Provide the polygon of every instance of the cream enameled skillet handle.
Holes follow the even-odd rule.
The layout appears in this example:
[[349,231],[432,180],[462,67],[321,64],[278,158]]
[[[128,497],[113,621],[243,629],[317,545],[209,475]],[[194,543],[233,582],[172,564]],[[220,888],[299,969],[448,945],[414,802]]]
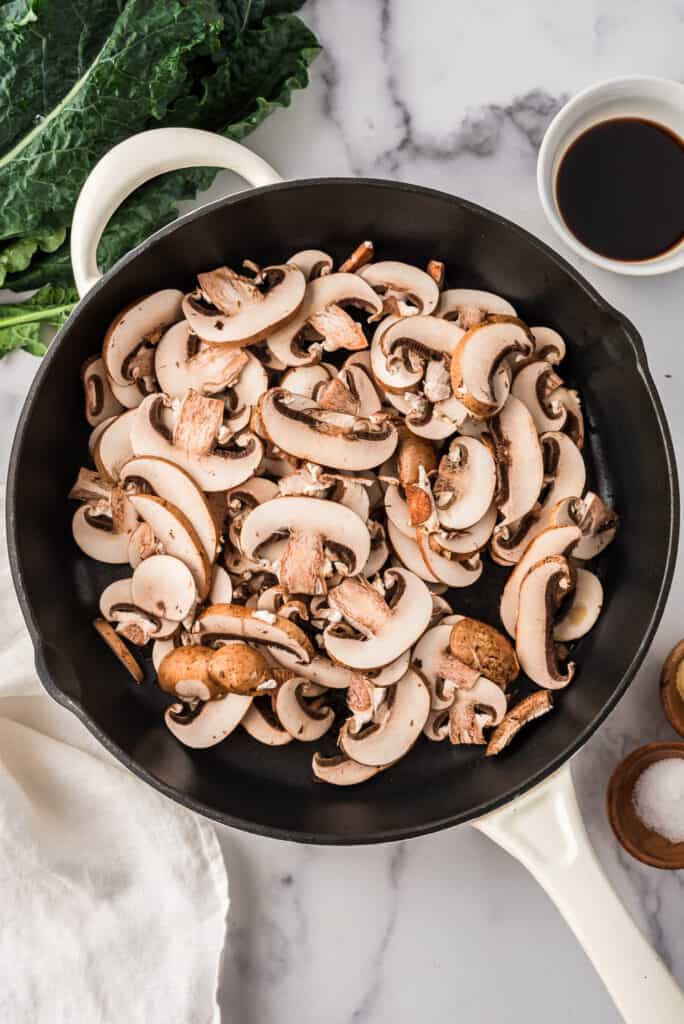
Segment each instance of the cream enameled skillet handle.
[[163,173],[184,168],[204,166],[228,169],[237,173],[253,186],[272,184],[283,180],[273,168],[258,156],[239,144],[213,133],[189,128],[162,128],[140,133],[129,138],[109,151],[92,170],[81,191],[74,212],[71,231],[71,258],[75,281],[80,296],[84,295],[101,276],[96,259],[97,246],[109,219],[128,195],[147,181]]
[[567,764],[550,779],[529,793],[501,809],[476,821],[474,825],[522,863],[548,893],[586,951],[627,1024],[681,1024],[684,1020],[684,994],[625,909],[607,880],[594,854],[581,818],[569,767]]

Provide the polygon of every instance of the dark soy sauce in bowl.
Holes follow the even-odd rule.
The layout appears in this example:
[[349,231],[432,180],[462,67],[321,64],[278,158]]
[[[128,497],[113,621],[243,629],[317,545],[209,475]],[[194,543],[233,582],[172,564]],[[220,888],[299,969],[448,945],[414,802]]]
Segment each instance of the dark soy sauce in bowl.
[[653,259],[676,247],[684,237],[684,143],[677,135],[656,122],[630,117],[623,117],[603,121],[586,130],[570,146],[561,160],[555,183],[557,205],[564,221],[575,237],[594,252],[612,259],[633,262]]

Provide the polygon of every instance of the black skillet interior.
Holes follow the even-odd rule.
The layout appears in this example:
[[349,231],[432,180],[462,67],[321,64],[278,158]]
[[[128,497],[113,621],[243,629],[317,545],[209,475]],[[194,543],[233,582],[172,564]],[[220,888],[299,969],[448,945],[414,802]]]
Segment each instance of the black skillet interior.
[[[347,179],[286,183],[222,200],[165,229],[124,260],[87,297],[50,349],[24,409],[12,456],[7,513],[13,573],[35,644],[40,675],[50,694],[76,712],[107,747],[131,769],[180,802],[228,824],[277,837],[321,843],[360,843],[407,837],[471,819],[505,802],[554,770],[584,742],[624,691],[649,643],[661,613],[671,579],[678,532],[677,480],[670,438],[636,330],[600,299],[564,261],[527,233],[499,217],[454,197],[409,186]],[[484,760],[482,749],[420,742],[397,766],[361,787],[345,790],[313,783],[310,768],[313,745],[295,744],[276,749],[263,748],[240,730],[224,744],[206,751],[188,751],[168,733],[162,721],[163,695],[152,685],[137,687],[126,675],[91,627],[101,589],[116,573],[81,556],[70,536],[72,505],[65,497],[87,452],[79,371],[84,359],[99,348],[112,315],[137,296],[162,287],[190,288],[197,271],[248,257],[264,264],[283,261],[295,250],[313,246],[330,250],[339,261],[363,238],[374,239],[379,257],[400,258],[423,266],[429,258],[446,262],[449,286],[484,287],[509,298],[527,323],[554,326],[566,337],[569,353],[563,372],[581,391],[588,427],[587,453],[591,483],[620,510],[622,529],[598,566],[606,591],[606,607],[598,624],[576,651],[578,674],[552,714],[529,728],[503,756]],[[489,564],[482,580],[469,590],[450,594],[454,608],[496,623],[502,572]]]

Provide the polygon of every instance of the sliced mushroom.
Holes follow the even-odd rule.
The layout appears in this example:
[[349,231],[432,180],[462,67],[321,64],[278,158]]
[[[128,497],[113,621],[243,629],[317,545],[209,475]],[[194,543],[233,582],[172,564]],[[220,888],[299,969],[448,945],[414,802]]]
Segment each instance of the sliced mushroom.
[[449,738],[452,744],[485,744],[484,729],[497,726],[504,718],[507,708],[506,697],[500,686],[482,675],[469,690],[456,689],[449,713]]
[[318,696],[308,700],[304,695],[307,679],[295,676],[284,682],[277,690],[274,701],[276,713],[281,724],[294,739],[303,742],[310,742],[321,738],[330,728],[334,719],[334,711],[324,704],[324,699]]
[[573,441],[580,451],[584,448],[585,433],[584,420],[579,394],[576,390],[560,386],[554,393],[553,398],[565,409],[565,420],[563,429]]
[[341,264],[339,270],[340,273],[352,273],[357,271],[371,261],[374,256],[374,246],[372,241],[364,239]]
[[[455,690],[463,681],[462,672],[456,670],[459,663],[450,654],[449,642],[453,625],[441,623],[426,631],[415,646],[412,657],[412,667],[421,673],[429,687],[431,708],[435,710],[449,708],[453,702]],[[471,687],[481,673],[476,670],[470,683]],[[472,671],[466,666],[460,663],[467,671]]]
[[395,319],[388,326],[385,320],[376,331],[372,340],[370,352],[372,373],[384,391],[404,392],[415,389],[427,378],[432,362],[446,367],[443,377],[442,390],[435,391],[436,382],[432,382],[433,391],[428,399],[434,402],[449,398],[451,394],[448,366],[448,362],[463,336],[463,332],[456,325],[433,316],[421,315],[409,318]]
[[397,471],[399,480],[404,487],[410,484],[418,483],[422,472],[428,475],[437,469],[437,454],[434,446],[428,440],[417,438],[404,430],[400,435],[397,451]]
[[[312,280],[307,284],[303,301],[296,315],[284,326],[268,334],[268,348],[272,355],[286,366],[306,365],[317,361],[321,351],[331,351],[338,347],[337,338],[326,342],[320,332],[311,324],[312,318],[319,318],[332,308],[337,316],[348,306],[355,306],[377,314],[381,313],[382,304],[380,299],[369,285],[356,274],[334,273]],[[357,332],[351,332],[352,339],[360,340]],[[325,321],[318,320],[320,328],[325,328]],[[355,348],[360,346],[353,341]]]
[[452,441],[447,455],[442,456],[433,490],[439,521],[448,530],[465,530],[481,520],[492,504],[496,485],[496,465],[490,449],[477,439],[468,437],[460,437]]
[[356,404],[355,414],[364,417],[372,416],[381,410],[381,402],[369,371],[361,365],[353,364],[344,366],[340,372],[339,378],[350,393]]
[[492,626],[469,617],[464,616],[452,626],[449,643],[451,654],[460,662],[479,672],[505,690],[518,676],[520,667],[514,649],[506,637]]
[[142,684],[144,677],[143,670],[120,636],[104,618],[98,618],[93,623],[94,627],[117,658],[137,683]]
[[502,410],[488,422],[494,442],[498,479],[496,503],[503,517],[499,528],[518,521],[534,508],[542,488],[544,473],[542,450],[534,422],[528,410],[520,400],[511,394]]
[[136,645],[143,646],[151,639],[166,639],[176,632],[178,623],[162,616],[159,611],[150,612],[138,604],[133,595],[132,580],[130,578],[115,581],[107,586],[100,596],[100,610],[102,617],[111,623],[116,623],[117,632]]
[[218,604],[210,606],[199,615],[197,622],[198,633],[202,643],[209,646],[235,640],[243,640],[247,642],[265,644],[271,649],[289,651],[303,664],[308,664],[313,656],[313,649],[307,636],[297,625],[286,618],[264,611],[254,610],[233,604],[229,605]]
[[208,604],[228,604],[232,603],[233,595],[233,588],[232,581],[228,573],[220,566],[214,566],[212,572],[212,581],[210,590],[207,598]]
[[320,363],[316,364],[291,367],[284,372],[281,379],[281,387],[290,393],[297,394],[310,399],[314,399],[318,388],[334,379],[336,375],[336,369],[329,364]]
[[123,467],[120,474],[121,482],[129,494],[139,492],[151,493],[175,505],[193,525],[201,541],[208,559],[212,563],[217,555],[219,544],[219,533],[206,497],[193,480],[182,468],[166,459],[153,456],[138,456],[130,459]]
[[452,556],[452,552],[440,547],[439,540],[428,532],[418,528],[416,536],[421,555],[429,573],[438,581],[454,588],[464,588],[472,585],[482,576],[483,566],[479,554],[475,554],[469,558],[464,560]]
[[579,526],[583,536],[573,551],[573,557],[582,560],[588,560],[597,556],[611,543],[615,536],[619,525],[619,518],[613,509],[594,492],[588,491],[583,499],[571,497],[559,502],[551,511],[551,522],[555,525],[573,524]]
[[317,780],[338,786],[349,786],[363,783],[383,771],[386,766],[368,766],[359,764],[342,754],[331,757],[324,757],[318,753],[314,753],[312,760],[312,771]]
[[292,742],[293,737],[284,729],[273,709],[272,696],[261,696],[253,699],[251,706],[242,720],[241,724],[245,731],[257,741],[268,746],[282,746]]
[[314,279],[325,276],[331,273],[333,265],[333,259],[329,254],[321,250],[315,249],[305,249],[297,252],[291,256],[287,262],[298,267],[304,276],[307,282]]
[[259,402],[259,413],[268,437],[282,449],[292,455],[310,462],[322,463],[334,469],[352,470],[366,470],[379,465],[392,455],[397,443],[397,430],[386,420],[357,418],[345,414],[321,410],[310,400],[290,394],[282,389],[271,389]]
[[91,503],[101,502],[111,503],[111,497],[114,486],[112,481],[96,472],[81,466],[76,480],[67,497],[74,500]]
[[459,530],[440,529],[431,536],[431,542],[438,552],[461,561],[469,561],[486,546],[490,539],[496,524],[497,512],[496,507],[493,503],[480,520],[467,529]]
[[210,454],[198,457],[189,454],[172,443],[172,436],[163,420],[164,400],[161,396],[153,395],[146,398],[134,414],[131,433],[132,454],[158,457],[167,459],[186,471],[200,488],[209,492],[227,490],[235,487],[251,476],[258,467],[263,455],[263,444],[254,434],[246,433],[240,436],[231,448],[215,447]]
[[111,515],[101,513],[96,506],[85,504],[77,509],[72,519],[72,533],[74,540],[83,553],[97,561],[109,564],[124,564],[128,562],[128,554],[129,534],[115,532]]
[[192,523],[179,509],[165,499],[150,494],[136,494],[130,496],[130,500],[140,518],[149,524],[162,547],[165,554],[170,555],[184,563],[192,573],[200,601],[208,594],[211,581],[211,566],[201,541]]
[[81,373],[85,396],[85,413],[88,423],[93,427],[112,417],[118,415],[124,410],[113,394],[106,373],[103,360],[98,354],[89,358],[83,366]]
[[441,582],[428,567],[427,563],[424,559],[417,541],[401,531],[392,520],[388,519],[387,528],[388,538],[395,555],[403,566],[424,581],[433,584]]
[[458,342],[451,361],[451,377],[454,396],[466,406],[472,416],[481,419],[487,419],[502,409],[510,391],[510,372],[504,361],[513,354],[529,355],[533,349],[533,342],[528,328],[518,319],[508,316],[491,316],[484,322],[469,329]]
[[134,603],[145,610],[159,616],[177,622],[184,620],[192,611],[197,601],[197,592],[193,575],[185,563],[170,555],[156,554],[146,559],[135,569],[132,579],[132,594]]
[[330,593],[330,600],[335,599],[339,608],[341,600],[345,599],[343,614],[351,614],[356,624],[366,632],[366,636],[359,639],[342,634],[337,626],[329,626],[324,633],[324,642],[327,653],[334,660],[354,669],[364,670],[384,666],[397,658],[413,644],[426,628],[430,620],[432,609],[431,595],[424,582],[415,575],[403,569],[390,569],[384,574],[385,586],[394,588],[389,604],[383,600],[376,603],[376,611],[372,617],[353,605],[364,588],[357,579],[348,579]]
[[144,394],[156,390],[154,379],[154,349],[165,329],[182,318],[181,307],[182,293],[174,289],[165,289],[149,295],[127,306],[112,322],[105,336],[102,355],[110,380],[120,386],[137,385]]
[[538,685],[547,689],[559,689],[568,685],[574,676],[575,664],[569,661],[564,671],[559,667],[558,658],[559,652],[553,638],[554,622],[561,603],[572,592],[574,585],[573,573],[566,559],[561,556],[552,556],[543,559],[529,570],[520,587],[516,635],[516,651],[523,671]]
[[90,433],[88,440],[88,450],[91,457],[92,458],[99,439],[102,434],[117,418],[117,416],[111,416],[99,423]]
[[553,695],[548,691],[542,690],[534,693],[525,698],[510,710],[490,738],[486,751],[486,756],[493,756],[498,754],[507,747],[523,726],[549,712],[553,707]]
[[142,522],[129,534],[128,551],[128,560],[132,569],[136,569],[145,559],[157,554],[161,554],[161,545],[157,540],[152,529],[148,523]]
[[198,275],[199,289],[183,298],[183,312],[193,332],[204,341],[216,344],[228,344],[238,347],[254,344],[276,332],[295,317],[305,298],[306,280],[301,270],[291,263],[265,268],[261,273],[262,286],[226,267],[219,268],[211,273]]
[[553,329],[548,327],[533,327],[530,328],[534,341],[534,354],[535,358],[544,360],[552,365],[556,365],[564,360],[566,352],[566,345],[561,335]]
[[235,730],[244,718],[252,702],[252,698],[235,694],[230,694],[221,699],[201,702],[194,708],[190,709],[187,705],[175,704],[166,709],[164,718],[166,726],[175,737],[186,746],[195,749],[203,749],[211,747],[221,742]]
[[539,433],[561,430],[566,422],[567,412],[562,403],[557,399],[556,394],[562,383],[561,379],[547,362],[542,360],[529,363],[516,374],[511,389],[512,394],[524,403],[531,415]]
[[507,632],[514,637],[518,612],[518,606],[520,587],[529,570],[537,563],[548,557],[556,555],[570,557],[581,537],[581,533],[578,527],[572,524],[567,526],[549,527],[541,531],[527,546],[524,553],[507,579],[501,598],[500,607],[501,620]]
[[155,373],[161,390],[169,396],[182,398],[188,389],[193,389],[202,394],[210,395],[223,391],[233,385],[240,376],[249,360],[248,353],[223,345],[212,345],[202,341],[194,335],[188,322],[182,321],[168,328],[155,349]]
[[467,330],[483,321],[492,314],[516,317],[516,312],[513,306],[504,299],[490,292],[468,289],[451,289],[441,292],[435,315],[444,319],[456,322],[463,330]]
[[381,721],[357,732],[350,730],[350,720],[341,727],[339,737],[339,747],[345,755],[358,763],[373,766],[387,765],[399,759],[413,746],[426,723],[430,708],[430,696],[426,685],[417,672],[411,670],[389,690],[385,714]]
[[378,294],[404,317],[416,314],[431,314],[435,308],[439,299],[439,287],[433,278],[427,273],[412,265],[397,261],[382,261],[375,263],[370,263],[356,271]]
[[104,476],[114,481],[118,480],[123,466],[133,456],[132,439],[132,432],[136,414],[135,410],[131,410],[118,416],[105,427],[99,435],[93,449],[93,457],[99,472]]
[[554,626],[553,636],[556,641],[563,642],[569,642],[577,640],[586,635],[593,627],[598,619],[603,605],[603,587],[597,576],[586,570],[579,567],[576,571],[576,582],[569,607],[563,613]]

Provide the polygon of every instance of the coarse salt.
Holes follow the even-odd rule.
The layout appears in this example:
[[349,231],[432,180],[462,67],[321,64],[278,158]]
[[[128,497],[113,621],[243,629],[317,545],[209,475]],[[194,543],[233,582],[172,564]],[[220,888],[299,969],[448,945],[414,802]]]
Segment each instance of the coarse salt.
[[662,758],[650,766],[640,775],[634,787],[633,800],[637,815],[645,826],[673,843],[684,843],[684,757]]

